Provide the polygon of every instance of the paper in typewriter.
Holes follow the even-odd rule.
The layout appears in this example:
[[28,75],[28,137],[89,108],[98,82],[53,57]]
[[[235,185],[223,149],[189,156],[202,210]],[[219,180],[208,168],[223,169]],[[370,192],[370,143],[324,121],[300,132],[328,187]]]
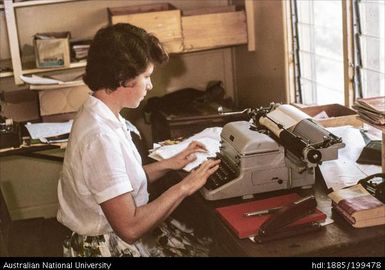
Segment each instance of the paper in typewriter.
[[287,129],[295,125],[302,120],[305,119],[311,118],[310,116],[291,105],[287,104],[282,104],[274,110],[268,113],[267,116],[271,119],[277,123],[281,124],[285,129]]

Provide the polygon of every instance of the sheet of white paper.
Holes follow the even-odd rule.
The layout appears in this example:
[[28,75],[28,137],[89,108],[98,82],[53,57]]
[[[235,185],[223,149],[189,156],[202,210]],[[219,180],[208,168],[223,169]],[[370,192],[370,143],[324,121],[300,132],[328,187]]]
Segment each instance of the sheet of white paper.
[[58,84],[63,82],[55,79],[45,78],[39,76],[33,75],[30,77],[22,75],[20,75],[20,77],[25,83],[32,84]]
[[341,157],[337,158],[339,159],[323,162],[320,168],[325,181],[326,186],[330,189],[337,190],[341,189],[345,187],[353,185],[357,183],[357,181],[367,176],[354,164],[355,162],[348,159]]
[[268,113],[267,116],[273,120],[277,123],[281,124],[285,129],[287,129],[293,126],[303,119],[311,118],[310,116],[290,105],[286,104],[282,104],[276,109]]
[[73,120],[71,120],[67,122],[45,123],[40,123],[26,124],[25,126],[30,134],[32,139],[36,139],[49,137],[56,136],[64,134],[69,133],[71,129]]
[[348,126],[342,126],[340,127],[327,128],[330,132],[339,137],[342,137],[343,142],[345,143],[345,147],[339,150],[338,155],[338,159],[324,162],[319,166],[327,187],[336,190],[356,184],[358,180],[375,173],[381,172],[381,166],[357,164],[356,162],[365,144],[359,129]]
[[205,145],[208,151],[205,153],[195,153],[197,159],[190,163],[186,165],[183,169],[188,172],[198,166],[210,157],[214,157],[219,150],[220,142],[220,135],[222,128],[218,127],[211,128],[207,128],[201,132],[190,137],[178,144],[170,145],[163,146],[156,149],[148,156],[157,160],[166,159],[171,157],[179,153],[185,149],[192,141],[198,141]]

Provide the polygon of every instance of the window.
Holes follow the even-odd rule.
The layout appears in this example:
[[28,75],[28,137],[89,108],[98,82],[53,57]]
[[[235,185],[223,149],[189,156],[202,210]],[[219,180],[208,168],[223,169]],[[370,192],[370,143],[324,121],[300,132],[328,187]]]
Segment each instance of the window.
[[352,95],[344,90],[347,83],[344,68],[344,46],[344,35],[349,31],[355,34],[354,44],[351,44],[354,51],[354,57],[348,61],[354,66],[354,97],[385,95],[384,89],[385,73],[385,44],[384,40],[385,30],[384,14],[385,10],[384,0],[350,0],[354,8],[345,10],[349,13],[348,18],[354,18],[354,23],[350,25],[355,29],[343,29],[343,5],[345,1],[341,0],[327,1],[301,0],[291,0],[290,8],[292,21],[295,73],[296,102],[308,105],[316,104],[318,105],[334,103],[344,104],[347,99],[346,95]]
[[354,13],[355,25],[354,29],[355,37],[355,57],[354,61],[355,65],[355,87],[357,97],[381,96],[385,95],[385,2],[382,0],[355,0],[354,7]]

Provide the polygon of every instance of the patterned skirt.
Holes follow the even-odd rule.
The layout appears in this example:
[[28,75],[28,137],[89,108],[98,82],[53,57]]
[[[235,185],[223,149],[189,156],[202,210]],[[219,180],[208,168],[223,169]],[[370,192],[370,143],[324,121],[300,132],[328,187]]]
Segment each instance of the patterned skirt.
[[178,221],[170,218],[148,234],[132,244],[128,244],[121,239],[113,232],[102,235],[94,236],[86,236],[80,235],[74,232],[69,238],[64,241],[63,246],[63,253],[64,257],[208,257],[212,241],[209,237],[199,237],[194,234],[194,230],[187,227]]

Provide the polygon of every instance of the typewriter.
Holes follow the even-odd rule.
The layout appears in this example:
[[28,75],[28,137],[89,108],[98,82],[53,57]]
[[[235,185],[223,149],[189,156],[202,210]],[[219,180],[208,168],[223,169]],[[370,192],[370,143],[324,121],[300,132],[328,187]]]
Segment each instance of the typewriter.
[[309,116],[293,106],[285,104],[272,104],[268,107],[248,110],[250,121],[239,121],[227,123],[222,130],[220,152],[216,154],[221,161],[219,169],[209,177],[208,181],[200,191],[204,198],[208,200],[217,200],[241,196],[247,198],[254,194],[298,187],[311,188],[315,181],[315,168],[324,161],[338,159],[338,149],[345,146],[340,138],[326,130]]

